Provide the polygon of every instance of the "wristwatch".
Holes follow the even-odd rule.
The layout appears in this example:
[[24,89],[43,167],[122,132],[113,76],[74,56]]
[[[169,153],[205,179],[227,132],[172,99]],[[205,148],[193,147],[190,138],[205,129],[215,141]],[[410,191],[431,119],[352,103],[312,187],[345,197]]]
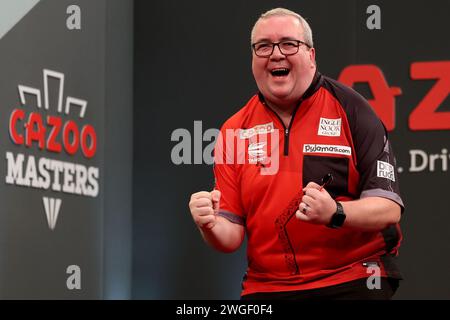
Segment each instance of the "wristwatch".
[[345,214],[341,203],[336,201],[337,209],[336,211],[331,218],[331,219],[327,227],[332,228],[340,228],[343,224],[346,218],[346,214]]

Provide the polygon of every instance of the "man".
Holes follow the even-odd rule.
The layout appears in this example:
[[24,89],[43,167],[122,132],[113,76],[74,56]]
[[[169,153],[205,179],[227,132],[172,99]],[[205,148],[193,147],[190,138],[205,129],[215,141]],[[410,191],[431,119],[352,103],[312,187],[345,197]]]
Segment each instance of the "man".
[[[225,252],[232,252],[242,244],[246,232],[248,239],[247,250],[248,268],[243,281],[242,298],[296,299],[307,298],[344,299],[389,299],[394,293],[401,277],[394,263],[401,237],[399,222],[403,206],[399,193],[394,156],[384,127],[365,99],[351,89],[317,72],[311,29],[301,16],[287,9],[277,8],[264,13],[254,25],[251,36],[252,48],[252,69],[259,91],[241,110],[224,123],[215,151],[215,191],[193,193],[189,204],[192,216],[206,242],[216,249]],[[262,172],[276,162],[276,173],[269,174]],[[239,133],[231,139],[223,139],[231,129]],[[242,151],[239,146],[245,144],[245,162],[239,161]]]

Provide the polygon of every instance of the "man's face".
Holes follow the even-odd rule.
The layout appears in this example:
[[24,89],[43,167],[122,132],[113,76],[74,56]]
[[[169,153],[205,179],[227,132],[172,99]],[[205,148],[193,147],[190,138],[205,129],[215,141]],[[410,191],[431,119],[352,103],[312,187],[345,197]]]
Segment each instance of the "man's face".
[[[297,102],[309,86],[315,73],[315,51],[300,43],[299,51],[295,55],[284,56],[276,45],[270,57],[257,57],[253,51],[252,66],[253,74],[259,89],[266,99],[275,104],[281,107],[290,105]],[[253,43],[262,41],[273,42],[278,42],[284,40],[299,40],[304,41],[303,29],[299,20],[292,16],[273,16],[271,17],[259,20],[255,28]],[[276,69],[287,69],[289,72],[274,72]]]

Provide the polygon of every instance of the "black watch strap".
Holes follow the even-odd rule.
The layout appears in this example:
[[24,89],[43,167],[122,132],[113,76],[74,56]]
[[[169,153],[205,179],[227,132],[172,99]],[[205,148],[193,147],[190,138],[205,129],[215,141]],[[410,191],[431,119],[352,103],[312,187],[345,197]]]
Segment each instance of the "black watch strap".
[[344,223],[346,216],[346,215],[344,212],[342,204],[339,202],[335,201],[336,203],[337,209],[336,211],[331,218],[331,219],[328,225],[327,226],[331,228],[341,228]]

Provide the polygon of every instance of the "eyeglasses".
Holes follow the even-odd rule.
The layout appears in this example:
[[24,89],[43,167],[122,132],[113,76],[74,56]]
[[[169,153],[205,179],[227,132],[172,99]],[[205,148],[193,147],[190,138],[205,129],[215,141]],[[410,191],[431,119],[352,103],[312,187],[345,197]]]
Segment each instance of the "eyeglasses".
[[285,40],[278,42],[274,43],[270,42],[266,42],[264,41],[252,44],[252,47],[255,53],[259,57],[268,57],[272,55],[275,46],[277,46],[282,54],[286,56],[296,54],[299,50],[300,45],[304,45],[311,49],[311,46],[304,42],[299,40]]

